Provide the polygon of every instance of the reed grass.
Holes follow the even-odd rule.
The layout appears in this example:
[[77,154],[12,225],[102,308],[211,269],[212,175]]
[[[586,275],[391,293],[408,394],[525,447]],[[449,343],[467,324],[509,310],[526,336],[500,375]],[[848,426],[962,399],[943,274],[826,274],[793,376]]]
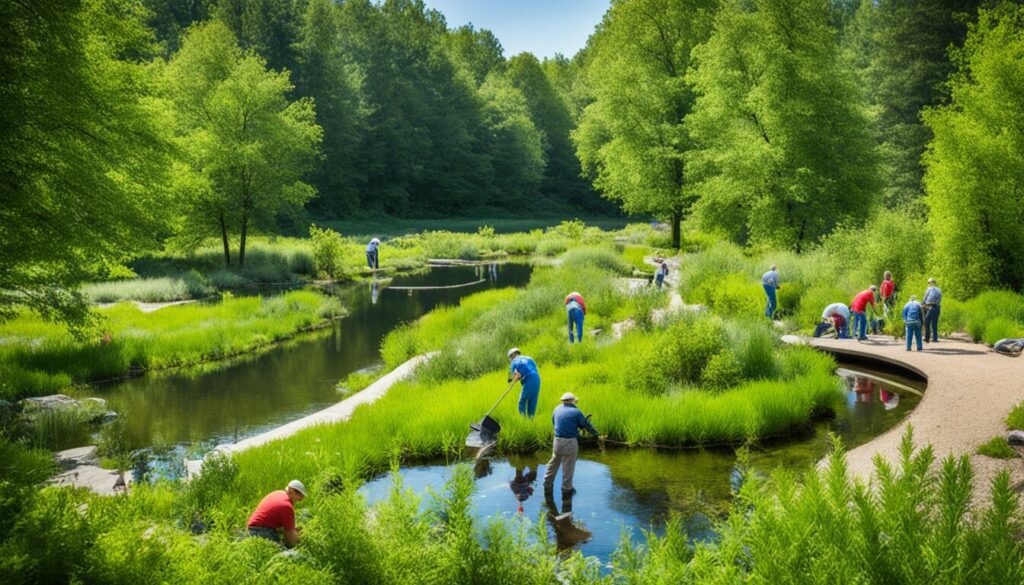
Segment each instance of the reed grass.
[[0,372],[4,376],[0,386],[7,398],[60,391],[70,384],[120,376],[131,372],[180,366],[220,359],[260,349],[304,330],[324,325],[331,319],[344,314],[344,310],[336,299],[311,291],[292,291],[279,296],[237,298],[229,296],[214,304],[179,305],[146,314],[132,304],[121,304],[99,311],[103,318],[101,330],[84,339],[76,339],[59,325],[46,322],[34,314],[24,313],[0,326]]

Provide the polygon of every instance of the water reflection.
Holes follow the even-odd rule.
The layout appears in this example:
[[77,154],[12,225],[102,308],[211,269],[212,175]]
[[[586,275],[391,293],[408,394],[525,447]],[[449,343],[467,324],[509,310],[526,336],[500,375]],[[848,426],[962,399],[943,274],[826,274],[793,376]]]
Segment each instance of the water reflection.
[[555,535],[557,551],[561,552],[569,550],[592,539],[593,533],[589,531],[583,526],[575,521],[572,512],[572,505],[573,495],[564,494],[561,502],[562,508],[560,513],[553,492],[545,492],[545,504],[547,509],[546,517]]
[[538,474],[536,465],[532,469],[528,466],[521,466],[516,468],[516,472],[515,476],[509,483],[510,488],[515,496],[519,504],[517,511],[521,514],[523,513],[523,503],[534,493],[534,485]]

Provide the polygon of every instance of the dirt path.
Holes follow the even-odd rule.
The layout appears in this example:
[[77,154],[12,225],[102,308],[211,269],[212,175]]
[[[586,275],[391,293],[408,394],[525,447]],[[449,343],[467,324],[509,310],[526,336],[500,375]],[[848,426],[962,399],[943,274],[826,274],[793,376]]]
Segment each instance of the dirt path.
[[872,460],[877,453],[891,463],[897,462],[899,445],[908,425],[912,425],[917,446],[932,444],[937,462],[948,455],[970,454],[975,475],[974,482],[976,503],[989,501],[989,485],[998,472],[1005,469],[1011,471],[1011,484],[1024,491],[1024,462],[1020,459],[1000,460],[974,454],[977,446],[997,436],[1006,436],[1005,419],[1012,407],[1024,399],[1024,359],[999,355],[983,345],[942,338],[938,344],[926,344],[923,352],[905,352],[905,341],[878,336],[866,342],[850,340],[810,339],[811,346],[843,354],[873,358],[904,366],[927,377],[928,385],[921,402],[906,419],[885,433],[848,453],[850,471],[863,478],[868,478],[875,469]]

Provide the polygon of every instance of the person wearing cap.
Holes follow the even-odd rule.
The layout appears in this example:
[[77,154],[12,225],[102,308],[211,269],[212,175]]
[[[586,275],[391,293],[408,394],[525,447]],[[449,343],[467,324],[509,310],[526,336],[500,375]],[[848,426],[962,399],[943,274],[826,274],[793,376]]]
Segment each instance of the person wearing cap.
[[377,238],[372,238],[366,249],[366,254],[368,266],[371,270],[375,270],[379,268],[379,253],[378,249],[381,241]]
[[560,396],[561,404],[554,409],[552,417],[554,429],[553,450],[552,457],[546,467],[544,478],[544,485],[545,493],[552,492],[554,483],[554,479],[560,467],[562,471],[562,497],[571,497],[575,492],[573,485],[574,470],[578,454],[578,437],[580,428],[597,435],[597,431],[583,413],[576,407],[577,399],[570,391]]
[[295,504],[303,500],[306,494],[306,487],[298,480],[291,480],[285,489],[272,492],[263,498],[250,517],[247,524],[249,536],[265,538],[274,542],[281,544],[283,534],[283,544],[289,548],[294,547],[299,541],[300,529],[296,528],[295,521]]
[[936,286],[936,280],[933,278],[928,278],[928,286],[923,296],[924,314],[924,342],[938,342],[938,321],[940,314],[942,296],[942,292],[940,288]]
[[767,300],[765,313],[768,318],[773,318],[777,305],[777,289],[781,288],[779,280],[779,276],[776,265],[772,264],[768,272],[764,273],[762,277],[762,284],[766,294]]
[[536,410],[541,381],[535,361],[531,357],[523,356],[518,348],[511,348],[507,354],[510,361],[509,382],[518,381],[522,384],[518,407],[520,414],[532,418]]
[[906,351],[911,351],[912,339],[916,339],[917,351],[922,351],[922,331],[923,309],[920,303],[918,303],[916,295],[911,295],[909,302],[904,307],[902,311],[902,316],[906,329]]
[[584,318],[586,313],[586,305],[580,293],[574,291],[565,298],[564,304],[567,311],[569,340],[571,345],[574,341],[573,329],[575,324],[578,343],[582,343]]
[[866,340],[867,321],[866,310],[868,306],[875,310],[875,295],[877,291],[877,287],[873,285],[868,289],[861,292],[856,295],[850,305],[850,310],[853,315],[853,329],[857,336],[858,340]]

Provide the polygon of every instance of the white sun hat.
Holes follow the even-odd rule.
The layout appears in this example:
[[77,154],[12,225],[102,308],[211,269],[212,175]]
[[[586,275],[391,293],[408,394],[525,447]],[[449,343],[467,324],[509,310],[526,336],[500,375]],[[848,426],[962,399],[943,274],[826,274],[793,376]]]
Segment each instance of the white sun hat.
[[303,483],[296,479],[290,481],[287,486],[288,488],[293,489],[300,493],[304,498],[306,495],[306,489]]
[[564,402],[566,401],[570,401],[576,403],[577,399],[574,394],[570,392],[566,392],[561,396],[560,400]]
[[514,354],[518,353],[522,353],[521,352],[518,347],[514,347],[510,349],[509,348],[507,355],[510,359]]

